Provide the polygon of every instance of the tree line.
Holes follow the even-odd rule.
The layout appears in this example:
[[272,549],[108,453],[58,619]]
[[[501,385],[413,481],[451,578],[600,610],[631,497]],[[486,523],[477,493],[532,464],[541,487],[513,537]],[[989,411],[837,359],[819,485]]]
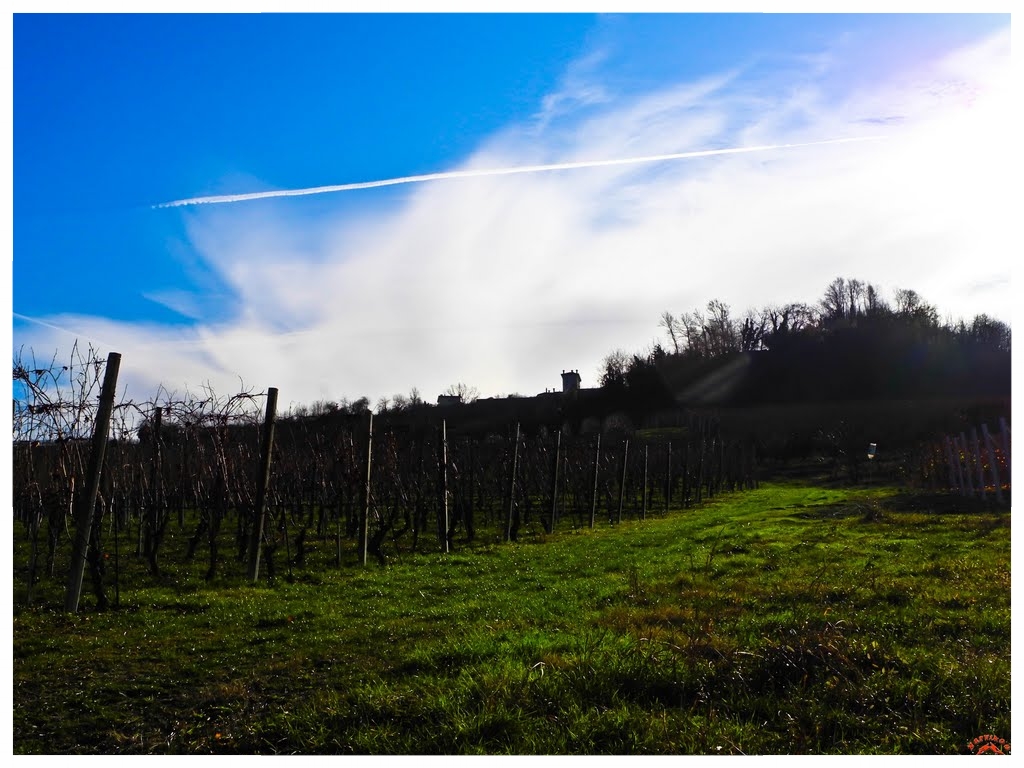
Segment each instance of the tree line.
[[836,277],[816,304],[796,302],[748,310],[741,316],[734,315],[731,306],[717,298],[708,302],[704,310],[678,313],[663,311],[658,323],[667,343],[656,342],[648,351],[630,354],[616,349],[602,363],[600,385],[625,401],[659,404],[743,404],[949,397],[989,397],[1010,395],[1011,326],[987,314],[978,314],[970,321],[940,320],[939,310],[912,289],[898,289],[888,301],[877,286],[860,280]]

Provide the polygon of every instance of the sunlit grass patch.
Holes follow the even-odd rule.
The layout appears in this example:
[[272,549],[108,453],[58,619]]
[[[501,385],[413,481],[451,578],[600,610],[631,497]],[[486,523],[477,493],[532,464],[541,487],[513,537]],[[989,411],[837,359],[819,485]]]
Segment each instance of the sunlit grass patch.
[[[708,505],[617,526],[548,535],[543,544],[486,545],[467,552],[406,555],[390,565],[302,571],[272,584],[203,583],[165,554],[167,580],[126,582],[119,610],[68,615],[54,608],[14,606],[14,739],[16,752],[399,754],[578,754],[957,753],[979,733],[996,732],[1009,740],[1010,602],[1008,512],[986,508],[957,511],[925,498],[920,509],[896,491],[768,485],[756,491],[714,499]],[[59,597],[59,585],[41,585],[39,595]],[[53,712],[73,712],[77,718],[54,718]]]

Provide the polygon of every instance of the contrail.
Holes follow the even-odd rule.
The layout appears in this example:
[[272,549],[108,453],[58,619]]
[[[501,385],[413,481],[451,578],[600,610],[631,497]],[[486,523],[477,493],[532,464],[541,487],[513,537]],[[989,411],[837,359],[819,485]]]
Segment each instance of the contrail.
[[101,346],[111,347],[112,346],[102,341],[40,319],[25,315],[12,310],[12,315],[16,318],[64,333],[75,337],[84,339],[87,341],[93,342]]
[[707,150],[607,160],[583,161],[487,169],[442,172],[371,181],[297,189],[278,190],[250,193],[194,197],[158,204],[153,208],[163,208],[205,204],[231,203],[261,199],[322,194],[449,179],[505,175],[647,163],[721,155],[735,154],[873,140],[883,136],[868,136],[807,142]]
[[72,335],[77,335],[74,331],[61,327],[45,321],[16,312],[12,311],[13,317],[45,327]]

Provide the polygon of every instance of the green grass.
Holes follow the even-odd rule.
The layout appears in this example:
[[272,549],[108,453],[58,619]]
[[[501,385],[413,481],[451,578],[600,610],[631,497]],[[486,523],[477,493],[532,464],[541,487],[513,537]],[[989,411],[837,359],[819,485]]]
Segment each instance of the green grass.
[[62,612],[62,579],[38,586],[36,607],[26,608],[21,548],[16,548],[12,733],[15,753],[592,754],[966,753],[968,740],[988,732],[1010,739],[1010,514],[964,500],[901,494],[893,489],[843,489],[775,483],[663,517],[442,554],[402,554],[386,566],[328,568],[327,543],[288,579],[253,586],[231,579],[205,584],[202,563],[184,564],[169,539],[159,583],[122,555],[120,609],[71,615]]

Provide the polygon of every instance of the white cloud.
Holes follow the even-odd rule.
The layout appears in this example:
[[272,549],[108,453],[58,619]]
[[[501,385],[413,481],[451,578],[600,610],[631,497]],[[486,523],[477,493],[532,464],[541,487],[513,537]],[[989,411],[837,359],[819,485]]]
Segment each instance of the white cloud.
[[552,121],[575,108],[584,107],[609,102],[612,97],[605,86],[593,79],[592,73],[607,57],[607,52],[602,49],[597,49],[570,63],[558,89],[542,98],[542,108],[534,117],[535,122],[533,128],[537,132],[543,132]]
[[[780,301],[815,301],[835,276],[863,278],[886,289],[913,288],[951,316],[985,312],[1009,319],[1010,223],[1001,155],[1010,140],[1004,128],[1008,88],[996,73],[1005,63],[1005,45],[996,39],[898,82],[828,100],[808,82],[784,95],[746,91],[734,72],[627,98],[603,92],[591,61],[585,79],[576,71],[542,106],[542,119],[504,131],[464,161],[467,169],[681,151],[747,143],[786,143],[884,131],[885,141],[825,146],[649,166],[623,166],[511,176],[466,178],[409,187],[403,202],[364,220],[345,215],[345,196],[337,198],[338,216],[312,219],[270,201],[189,212],[192,244],[233,295],[238,311],[230,320],[185,331],[83,318],[51,318],[52,323],[105,341],[124,354],[122,367],[147,394],[160,382],[171,389],[211,382],[218,391],[277,386],[284,403],[366,395],[372,400],[418,387],[428,400],[460,380],[488,395],[513,392],[531,394],[559,385],[559,371],[575,367],[592,386],[601,357],[617,347],[636,351],[657,338],[660,312],[691,310],[719,297],[737,313]],[[152,295],[193,314],[197,305],[155,290]],[[960,83],[971,103],[949,95],[948,83]]]

